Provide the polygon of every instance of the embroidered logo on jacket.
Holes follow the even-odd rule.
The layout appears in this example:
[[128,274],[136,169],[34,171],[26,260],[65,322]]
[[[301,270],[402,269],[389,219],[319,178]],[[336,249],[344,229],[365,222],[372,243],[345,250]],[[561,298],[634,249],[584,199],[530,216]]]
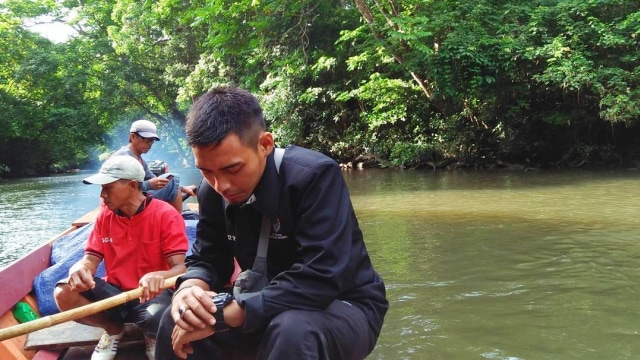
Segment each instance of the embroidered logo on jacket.
[[281,225],[280,220],[281,219],[277,218],[275,223],[272,224],[272,232],[269,237],[275,240],[283,240],[289,238],[285,235],[280,233],[279,232]]

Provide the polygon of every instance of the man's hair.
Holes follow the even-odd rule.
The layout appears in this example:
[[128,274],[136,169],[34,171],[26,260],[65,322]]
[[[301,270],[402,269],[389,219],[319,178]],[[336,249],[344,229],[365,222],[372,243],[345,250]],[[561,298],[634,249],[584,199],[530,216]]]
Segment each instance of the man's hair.
[[[117,180],[117,181],[123,184],[127,183],[134,180],[122,179]],[[137,189],[141,191],[142,191],[142,182],[136,181],[135,181],[137,185]]]
[[266,129],[262,109],[256,97],[246,90],[231,86],[223,86],[212,89],[197,99],[188,114],[185,128],[188,145],[192,147],[211,146],[217,146],[228,134],[236,134],[244,145],[252,147],[257,144],[260,133]]

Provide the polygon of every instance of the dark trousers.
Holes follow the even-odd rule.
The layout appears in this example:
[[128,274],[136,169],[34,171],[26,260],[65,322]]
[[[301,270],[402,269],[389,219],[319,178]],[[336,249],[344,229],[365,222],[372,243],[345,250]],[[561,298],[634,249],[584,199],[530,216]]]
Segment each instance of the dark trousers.
[[[142,304],[136,299],[109,309],[104,311],[113,321],[125,323],[136,323],[144,333],[152,337],[156,336],[160,320],[165,310],[170,306],[174,289],[165,289],[156,297]],[[84,297],[93,302],[99,301],[105,299],[121,294],[123,291],[100,278],[93,277],[96,284],[95,288],[81,293]]]
[[[286,311],[274,317],[262,334],[243,334],[232,329],[192,343],[195,352],[187,358],[191,360],[226,359],[229,353],[237,353],[241,358],[252,353],[256,359],[331,359],[335,360],[364,359],[374,348],[377,336],[371,328],[364,313],[358,307],[342,301],[334,301],[328,308],[322,311],[292,310]],[[178,359],[174,354],[171,343],[171,335],[174,324],[169,308],[162,316],[158,333],[156,349],[156,360]]]

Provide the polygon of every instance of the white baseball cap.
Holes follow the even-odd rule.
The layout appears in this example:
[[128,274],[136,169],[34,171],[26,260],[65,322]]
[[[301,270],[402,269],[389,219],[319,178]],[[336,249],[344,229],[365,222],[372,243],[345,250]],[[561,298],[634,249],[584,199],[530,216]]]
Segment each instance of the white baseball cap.
[[132,180],[140,182],[144,181],[145,173],[141,164],[139,161],[132,157],[127,155],[119,155],[117,156],[113,156],[106,160],[98,173],[83,179],[83,183],[88,184],[92,184],[103,185],[111,183],[121,179]]
[[141,136],[145,138],[155,138],[156,141],[160,140],[157,134],[157,130],[156,125],[151,122],[152,121],[141,119],[143,120],[137,120],[133,122],[130,129],[130,133],[136,133]]

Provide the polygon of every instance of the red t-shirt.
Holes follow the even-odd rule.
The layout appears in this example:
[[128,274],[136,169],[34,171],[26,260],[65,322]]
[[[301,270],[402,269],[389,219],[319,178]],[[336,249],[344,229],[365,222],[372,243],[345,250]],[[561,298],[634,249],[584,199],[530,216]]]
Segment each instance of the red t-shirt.
[[130,219],[116,214],[103,206],[85,247],[85,253],[96,256],[104,260],[106,273],[105,280],[124,291],[137,288],[141,277],[150,272],[168,270],[167,258],[174,255],[186,254],[188,247],[188,242],[183,217],[167,202],[152,199],[145,201],[145,207]]

